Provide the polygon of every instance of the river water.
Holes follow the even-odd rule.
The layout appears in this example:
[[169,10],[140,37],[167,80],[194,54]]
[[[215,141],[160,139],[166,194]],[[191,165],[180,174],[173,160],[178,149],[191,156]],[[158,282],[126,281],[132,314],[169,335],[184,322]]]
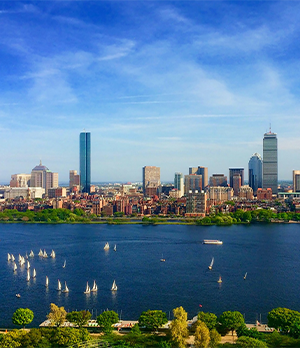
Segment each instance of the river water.
[[[24,224],[0,224],[0,327],[12,327],[11,316],[17,308],[29,308],[34,311],[35,318],[32,325],[38,325],[46,319],[50,303],[65,307],[67,311],[89,309],[94,317],[105,309],[116,310],[122,319],[136,320],[142,311],[150,309],[162,309],[172,320],[172,309],[182,305],[191,319],[200,310],[213,312],[218,315],[227,310],[238,310],[245,316],[246,322],[253,322],[258,319],[265,322],[268,311],[279,306],[300,310],[300,224],[235,225],[230,227],[169,225],[147,226],[138,225]],[[32,270],[36,268],[37,278],[26,281],[26,264],[13,273],[13,263],[7,260],[7,252],[15,255],[29,253],[32,249],[36,255],[30,261]],[[91,286],[95,279],[99,288],[96,293],[84,294],[87,280]],[[46,251],[49,255],[52,249],[56,251],[56,259],[37,257],[40,248]],[[66,280],[70,292],[66,294],[56,290],[58,278],[63,284]],[[221,239],[224,245],[202,245],[203,239]],[[116,293],[110,290],[114,279],[118,287]],[[213,256],[214,264],[212,271],[207,270]],[[49,276],[49,288],[45,287],[45,276]],[[107,252],[103,248],[107,241],[111,246]],[[216,282],[221,274],[222,284]],[[20,293],[21,298],[15,297],[16,293]],[[116,243],[117,251],[112,250]],[[66,259],[66,268],[62,267]],[[161,262],[162,256],[167,261]],[[244,280],[246,271],[248,277]]]

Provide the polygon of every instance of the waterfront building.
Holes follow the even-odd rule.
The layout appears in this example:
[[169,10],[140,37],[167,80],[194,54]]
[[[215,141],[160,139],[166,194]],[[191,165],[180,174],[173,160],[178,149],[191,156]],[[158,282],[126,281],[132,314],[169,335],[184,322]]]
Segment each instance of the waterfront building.
[[270,132],[264,134],[263,143],[263,189],[271,188],[273,194],[278,194],[278,165],[277,142],[277,137],[276,133],[272,133],[270,129]]
[[208,169],[207,167],[199,166],[197,167],[190,167],[189,170],[189,175],[193,175],[194,174],[198,175],[202,175],[202,185],[201,190],[208,186]]
[[10,187],[20,187],[25,188],[30,186],[30,184],[31,174],[15,174],[11,175]]
[[58,187],[58,173],[51,172],[46,166],[42,165],[42,163],[40,160],[40,164],[33,168],[31,173],[30,186],[31,187],[41,187],[45,189],[45,192],[47,196],[48,194],[48,190],[53,187]]
[[300,192],[300,170],[293,170],[293,192]]
[[144,195],[148,196],[152,196],[157,194],[158,188],[159,188],[161,184],[160,179],[160,167],[152,166],[144,166],[143,169],[143,191]]
[[90,193],[91,183],[91,136],[90,132],[81,132],[80,135],[80,188],[81,192],[86,193]]
[[249,178],[249,185],[253,190],[254,195],[256,195],[257,191],[258,188],[262,188],[262,170],[263,162],[261,157],[259,153],[254,153],[251,157],[248,164]]
[[174,182],[174,188],[178,191],[177,198],[181,198],[184,194],[184,181],[182,173],[177,172],[175,173]]
[[233,176],[237,174],[240,175],[241,179],[241,186],[245,185],[244,184],[244,168],[229,168],[229,186],[233,188]]
[[186,212],[185,216],[188,217],[205,216],[206,212],[206,193],[203,191],[194,191],[190,190],[187,194],[186,203]]
[[186,196],[191,191],[193,192],[197,191],[201,191],[202,185],[202,175],[192,174],[188,175],[185,175],[184,178],[184,191]]
[[227,180],[227,176],[226,176],[223,174],[214,174],[210,177],[209,181],[209,185],[212,186],[220,186],[227,187],[228,185]]

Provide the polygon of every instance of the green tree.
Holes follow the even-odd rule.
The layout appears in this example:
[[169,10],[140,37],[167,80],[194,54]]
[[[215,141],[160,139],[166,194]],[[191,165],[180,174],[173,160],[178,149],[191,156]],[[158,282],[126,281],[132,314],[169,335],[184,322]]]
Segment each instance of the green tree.
[[178,307],[172,310],[175,318],[172,321],[170,325],[170,330],[172,341],[180,348],[184,348],[186,345],[186,338],[188,337],[187,318],[187,312],[182,308],[184,307]]
[[254,338],[243,336],[241,336],[236,342],[236,347],[239,348],[267,348],[268,346],[266,343],[260,340]]
[[212,329],[211,331],[210,329],[210,342],[209,347],[214,348],[218,347],[218,346],[221,341],[221,336],[216,329]]
[[233,331],[238,329],[240,326],[244,324],[244,320],[243,316],[240,312],[236,311],[224,311],[219,318],[219,323],[221,324],[222,330],[223,328],[226,332],[231,331],[233,336]]
[[150,310],[142,312],[138,320],[139,324],[140,327],[144,327],[151,330],[157,331],[157,329],[168,322],[167,318],[166,313],[160,310]]
[[32,321],[34,317],[34,315],[32,311],[30,309],[26,308],[18,308],[14,313],[12,318],[13,324],[23,326],[24,329],[25,327],[25,325],[30,324]]
[[2,336],[0,343],[0,347],[3,348],[14,348],[21,347],[21,341],[23,336],[27,334],[22,330],[13,330]]
[[69,322],[74,323],[79,327],[81,327],[87,324],[91,317],[91,313],[88,311],[85,310],[81,311],[73,311],[67,314],[66,318]]
[[66,320],[66,317],[67,313],[64,308],[65,307],[59,307],[57,306],[53,303],[51,303],[50,306],[50,312],[47,316],[47,317],[50,321],[52,326],[56,326],[58,327],[62,325]]
[[103,332],[108,334],[112,332],[113,328],[112,329],[112,325],[118,322],[119,320],[118,314],[114,311],[105,311],[97,317],[97,321],[100,327],[102,328]]
[[195,338],[194,342],[194,346],[197,348],[207,348],[209,344],[210,340],[210,335],[209,330],[205,324],[204,322],[198,321],[197,322],[196,328],[194,336]]
[[300,321],[298,320],[296,321],[291,325],[289,335],[296,339],[298,339],[300,336]]
[[204,322],[209,330],[216,328],[218,320],[217,321],[217,317],[214,313],[206,312],[206,313],[202,311],[200,312],[199,312],[197,317],[199,321],[200,321]]
[[279,329],[286,333],[289,332],[294,323],[299,321],[300,319],[300,312],[299,312],[285,308],[284,308],[279,307],[274,309],[268,313],[268,326],[273,327],[276,329]]

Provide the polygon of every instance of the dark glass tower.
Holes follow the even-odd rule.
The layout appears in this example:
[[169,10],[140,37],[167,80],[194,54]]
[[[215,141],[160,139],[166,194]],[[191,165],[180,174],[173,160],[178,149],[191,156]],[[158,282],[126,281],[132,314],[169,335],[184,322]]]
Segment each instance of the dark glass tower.
[[258,153],[254,153],[251,157],[248,164],[249,174],[249,185],[253,190],[254,195],[256,195],[257,191],[258,188],[262,188],[262,159],[260,155]]
[[80,188],[81,192],[86,193],[90,193],[91,177],[91,150],[90,133],[88,132],[84,132],[80,133]]

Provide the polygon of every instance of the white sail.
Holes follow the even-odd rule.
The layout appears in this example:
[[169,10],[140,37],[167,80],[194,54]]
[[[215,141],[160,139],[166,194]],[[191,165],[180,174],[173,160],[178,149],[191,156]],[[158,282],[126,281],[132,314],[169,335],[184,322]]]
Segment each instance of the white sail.
[[52,250],[50,256],[53,258],[57,257],[56,256],[54,250]]
[[66,261],[65,259],[63,266],[61,267],[65,268],[66,266]]
[[26,253],[25,258],[27,261],[28,257],[27,252]]
[[22,259],[22,257],[19,253],[18,258],[18,262],[20,263]]
[[15,262],[14,265],[13,271],[15,272],[17,270],[17,266]]
[[117,248],[115,243],[114,247],[114,251],[117,251]]
[[27,272],[27,276],[26,280],[29,281],[30,281],[30,271],[28,268]]
[[247,271],[244,276],[244,280],[246,280],[247,275]]
[[91,290],[92,292],[96,292],[98,290],[95,280],[94,281],[93,286]]
[[36,271],[37,270],[33,269],[33,273],[32,277],[35,278],[36,276]]
[[46,278],[45,286],[48,287],[49,283],[49,280],[47,275]]
[[11,260],[11,256],[8,252],[7,256],[7,260],[10,261]]
[[34,257],[34,254],[32,250],[31,249],[29,256],[30,257]]
[[11,261],[15,262],[13,261],[15,261],[15,258],[13,254],[11,254]]
[[43,252],[40,248],[38,255],[39,256],[43,256]]
[[30,267],[30,263],[31,262],[27,261],[27,269],[31,268]]
[[208,268],[211,270],[213,267],[214,261],[214,257],[213,257],[211,262]]
[[89,286],[88,282],[87,281],[86,290],[84,292],[85,294],[89,294],[91,291],[90,287]]
[[64,290],[61,291],[64,292],[66,293],[69,292],[69,289],[68,289],[66,281],[65,282],[65,286]]
[[118,290],[117,289],[117,286],[115,280],[114,280],[111,290],[114,291]]
[[21,257],[20,264],[21,266],[25,264],[25,258],[23,257]]
[[109,243],[107,242],[104,247],[104,250],[108,250],[109,248]]
[[48,256],[44,248],[43,257],[45,258],[49,257]]
[[60,291],[61,291],[61,287],[62,288],[60,280],[58,278],[58,285],[57,290]]

